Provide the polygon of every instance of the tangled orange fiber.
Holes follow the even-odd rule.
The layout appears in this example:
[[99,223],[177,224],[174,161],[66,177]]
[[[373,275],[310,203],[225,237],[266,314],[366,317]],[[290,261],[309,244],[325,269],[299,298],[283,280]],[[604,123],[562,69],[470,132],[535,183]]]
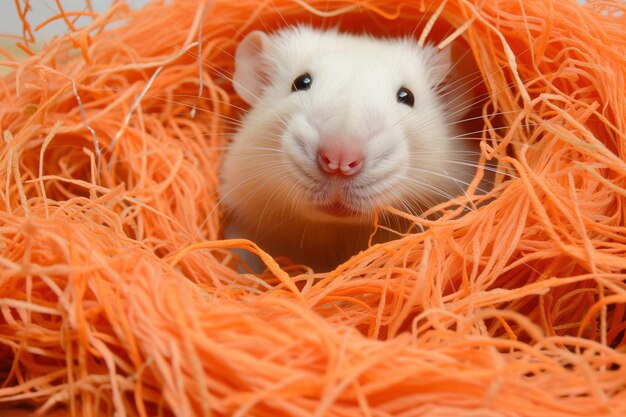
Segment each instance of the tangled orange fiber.
[[[32,407],[44,416],[53,411],[72,416],[538,416],[625,416],[626,408],[626,5],[622,2],[593,2],[582,8],[570,0],[445,0],[441,1],[337,0],[155,1],[137,12],[118,2],[105,14],[59,12],[71,31],[22,62],[4,61],[15,70],[0,80],[0,125],[3,135],[0,158],[0,377],[0,415],[3,407]],[[486,197],[471,193],[431,210],[435,215],[412,218],[419,231],[362,252],[326,275],[265,256],[251,241],[221,241],[217,191],[219,158],[242,112],[228,78],[232,73],[234,48],[250,29],[276,28],[297,22],[334,25],[382,34],[410,34],[445,43],[462,36],[477,62],[484,91],[482,155],[504,172]],[[228,248],[245,248],[262,254],[269,270],[261,277],[239,273],[241,262]],[[28,52],[32,30],[22,9],[25,37],[20,47]]]

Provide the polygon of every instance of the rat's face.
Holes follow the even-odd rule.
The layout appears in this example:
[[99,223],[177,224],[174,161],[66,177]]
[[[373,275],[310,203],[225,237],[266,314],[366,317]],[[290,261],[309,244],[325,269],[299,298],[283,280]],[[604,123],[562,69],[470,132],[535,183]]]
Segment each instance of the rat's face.
[[450,177],[449,169],[455,146],[448,120],[444,117],[443,102],[436,91],[450,67],[448,57],[431,47],[421,48],[410,40],[382,40],[299,27],[268,36],[254,31],[241,43],[236,55],[235,91],[253,107],[245,118],[224,160],[222,194],[227,205],[241,211],[250,206],[255,216],[274,215],[283,219],[297,214],[313,221],[361,222],[373,215],[375,208],[387,205],[410,211],[429,206],[436,201],[459,194],[462,190]]

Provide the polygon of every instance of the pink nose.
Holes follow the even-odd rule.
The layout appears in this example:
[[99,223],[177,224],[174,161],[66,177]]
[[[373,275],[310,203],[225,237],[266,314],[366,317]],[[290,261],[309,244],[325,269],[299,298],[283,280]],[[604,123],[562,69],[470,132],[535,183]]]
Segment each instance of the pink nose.
[[319,148],[317,160],[319,166],[328,174],[337,174],[347,176],[351,176],[359,172],[363,165],[363,154],[359,151],[349,151],[344,149],[336,150],[325,148]]

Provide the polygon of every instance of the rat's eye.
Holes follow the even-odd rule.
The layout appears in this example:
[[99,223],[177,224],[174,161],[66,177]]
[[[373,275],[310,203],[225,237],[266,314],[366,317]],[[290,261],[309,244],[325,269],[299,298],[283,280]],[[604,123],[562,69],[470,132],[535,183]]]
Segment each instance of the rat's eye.
[[308,90],[311,86],[312,82],[312,78],[311,77],[308,73],[304,73],[295,79],[292,84],[291,89],[292,92],[304,90]]
[[413,107],[415,101],[413,93],[407,88],[403,87],[402,87],[398,90],[397,95],[397,102],[405,104],[411,107]]

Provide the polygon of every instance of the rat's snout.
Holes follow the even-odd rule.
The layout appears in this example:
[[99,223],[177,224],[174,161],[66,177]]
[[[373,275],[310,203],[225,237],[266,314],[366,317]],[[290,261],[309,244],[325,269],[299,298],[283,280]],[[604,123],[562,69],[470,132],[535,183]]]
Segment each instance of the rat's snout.
[[334,174],[346,176],[351,176],[357,174],[363,167],[364,156],[362,151],[354,149],[319,147],[317,154],[317,162],[320,168],[327,174]]

